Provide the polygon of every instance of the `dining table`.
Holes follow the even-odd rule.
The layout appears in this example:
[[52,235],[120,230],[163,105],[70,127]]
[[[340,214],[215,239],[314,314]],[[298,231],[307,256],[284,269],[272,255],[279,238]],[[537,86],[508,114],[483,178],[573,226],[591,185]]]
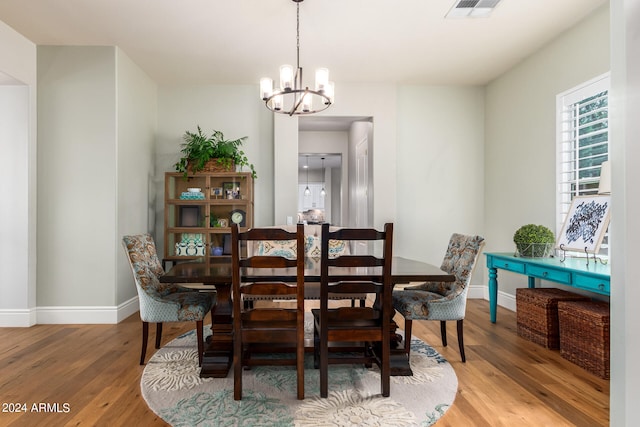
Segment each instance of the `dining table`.
[[[233,358],[233,346],[231,284],[232,269],[230,257],[207,257],[201,260],[176,263],[159,280],[164,283],[199,283],[216,289],[217,302],[212,311],[212,335],[208,337],[201,368],[200,377],[226,377],[230,369]],[[455,282],[455,276],[444,271],[434,265],[424,262],[401,257],[392,257],[392,285],[426,281]],[[259,281],[263,279],[274,279],[286,282],[294,282],[296,278],[296,268],[268,269],[270,270],[245,268],[241,270],[242,281]],[[332,275],[338,275],[335,280],[347,280],[357,277],[362,280],[375,280],[380,278],[381,267],[364,268],[360,267],[332,267]],[[392,375],[412,375],[408,359],[403,349],[397,348],[392,354],[390,361]],[[305,283],[320,282],[320,258],[308,257],[305,261]],[[394,335],[397,327],[394,322]]]

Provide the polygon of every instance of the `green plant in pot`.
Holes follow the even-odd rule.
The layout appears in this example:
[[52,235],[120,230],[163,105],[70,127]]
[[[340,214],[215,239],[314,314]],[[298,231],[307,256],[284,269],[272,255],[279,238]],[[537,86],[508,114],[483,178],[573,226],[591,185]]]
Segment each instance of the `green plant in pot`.
[[238,165],[242,168],[246,166],[250,169],[253,179],[258,178],[253,164],[249,163],[246,155],[240,148],[247,138],[246,136],[241,138],[230,140],[225,139],[224,134],[220,131],[214,130],[210,136],[202,132],[199,125],[196,132],[186,131],[183,137],[184,141],[181,151],[183,155],[175,165],[176,171],[183,173],[185,178],[191,173],[202,171],[209,162],[214,160],[223,170],[232,171],[234,166]]
[[525,257],[546,257],[551,255],[555,242],[555,237],[553,232],[548,228],[542,225],[527,224],[519,228],[515,233],[513,237],[514,243],[515,243],[518,255]]

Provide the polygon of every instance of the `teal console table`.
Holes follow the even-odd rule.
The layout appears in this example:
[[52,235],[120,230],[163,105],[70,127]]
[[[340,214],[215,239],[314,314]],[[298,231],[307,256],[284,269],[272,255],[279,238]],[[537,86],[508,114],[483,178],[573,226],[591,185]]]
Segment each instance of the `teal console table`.
[[528,276],[528,288],[534,288],[536,278],[554,282],[603,295],[610,296],[610,266],[589,258],[588,264],[586,258],[567,258],[562,262],[557,258],[535,258],[517,257],[510,253],[485,253],[489,272],[489,293],[491,322],[496,323],[498,281],[497,277],[497,270],[500,269]]

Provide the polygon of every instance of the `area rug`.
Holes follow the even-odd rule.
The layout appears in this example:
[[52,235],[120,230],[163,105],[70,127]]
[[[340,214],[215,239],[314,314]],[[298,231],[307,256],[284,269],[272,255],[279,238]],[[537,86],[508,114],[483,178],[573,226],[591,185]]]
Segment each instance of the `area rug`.
[[[457,390],[457,378],[451,365],[429,345],[417,339],[412,339],[411,367],[415,375],[392,377],[390,398],[383,398],[380,393],[380,377],[377,368],[367,369],[361,366],[331,365],[329,372],[329,398],[319,398],[319,371],[313,368],[313,355],[309,354],[305,362],[305,400],[296,400],[296,376],[295,367],[274,366],[256,367],[243,372],[243,398],[240,402],[233,399],[233,370],[224,378],[199,378],[194,330],[177,338],[156,352],[146,365],[141,380],[141,392],[150,409],[172,426],[386,426],[432,426],[453,403]],[[311,333],[311,322],[306,322],[307,333]],[[205,336],[211,332],[205,328]]]

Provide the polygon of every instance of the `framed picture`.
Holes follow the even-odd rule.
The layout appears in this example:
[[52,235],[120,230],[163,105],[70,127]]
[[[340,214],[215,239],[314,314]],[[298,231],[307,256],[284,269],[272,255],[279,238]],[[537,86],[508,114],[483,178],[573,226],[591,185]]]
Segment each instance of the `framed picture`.
[[225,198],[232,199],[239,199],[240,197],[240,184],[241,183],[233,181],[235,182],[223,182],[222,185],[223,191]]
[[557,241],[557,247],[563,250],[576,251],[591,253],[597,253],[599,249],[609,224],[610,220],[611,195],[593,195],[591,196],[578,196],[574,198]]
[[212,187],[210,190],[210,196],[217,198],[222,198],[224,195],[223,188],[221,187]]
[[240,184],[241,183],[237,182],[233,181],[235,182],[223,182],[222,185],[222,189],[226,192],[227,190],[234,191],[236,191],[238,187],[239,189]]
[[201,226],[202,220],[201,222],[200,207],[198,206],[180,206],[179,227],[197,227]]

